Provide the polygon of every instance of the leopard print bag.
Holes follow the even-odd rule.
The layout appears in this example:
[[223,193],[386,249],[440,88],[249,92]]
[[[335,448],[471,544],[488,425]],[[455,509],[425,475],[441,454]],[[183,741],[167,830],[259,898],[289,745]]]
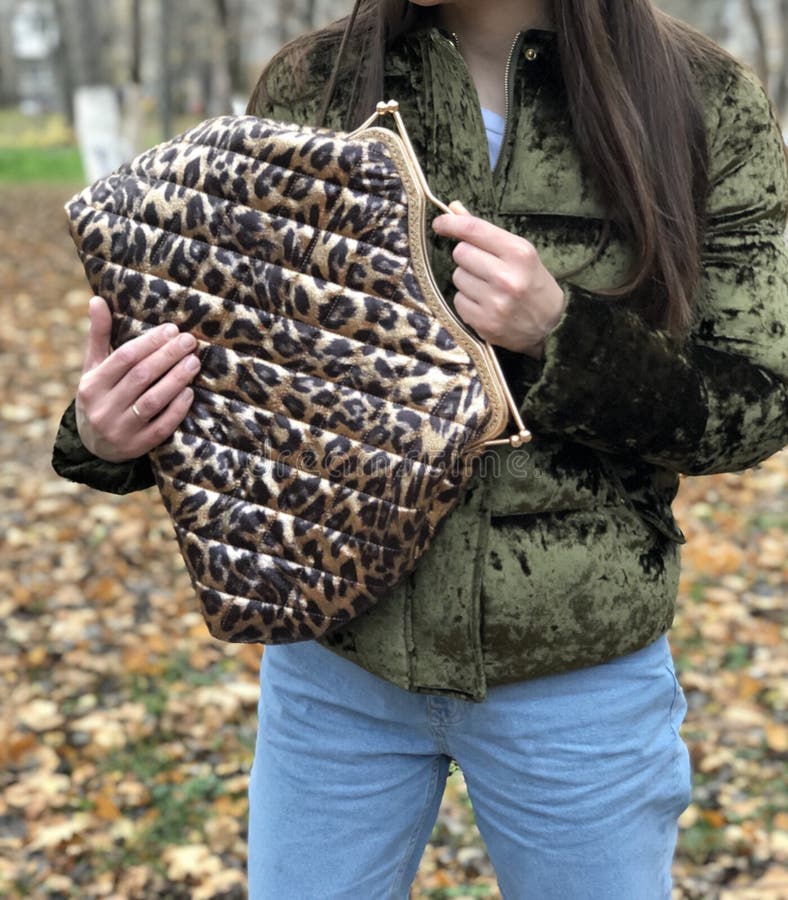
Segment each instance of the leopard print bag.
[[[322,636],[365,610],[412,569],[472,475],[471,464],[490,443],[520,443],[528,439],[491,348],[464,328],[436,287],[426,258],[426,199],[432,199],[394,102],[378,106],[378,116],[393,114],[399,133],[370,121],[351,135],[247,117],[216,118],[148,151],[71,199],[67,205],[71,231],[91,287],[113,310],[113,347],[167,321],[198,338],[201,365],[190,412],[172,436],[150,454],[153,471],[211,634],[228,641],[278,643]],[[518,433],[500,440],[511,412]]]

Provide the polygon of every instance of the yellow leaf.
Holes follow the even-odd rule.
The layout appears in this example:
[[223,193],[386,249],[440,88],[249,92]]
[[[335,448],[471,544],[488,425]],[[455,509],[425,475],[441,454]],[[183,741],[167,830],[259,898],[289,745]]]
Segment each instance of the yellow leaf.
[[114,577],[108,576],[100,579],[96,582],[88,585],[86,593],[88,597],[101,603],[114,603],[118,597],[120,592],[120,585],[118,580]]
[[762,681],[745,674],[737,678],[736,684],[738,696],[742,699],[747,700],[752,700],[763,690],[764,686]]
[[203,884],[195,888],[191,895],[192,900],[213,900],[213,898],[231,893],[235,887],[243,890],[246,886],[246,881],[242,873],[236,870],[225,870],[208,877]]
[[786,563],[786,558],[788,555],[784,536],[777,537],[767,536],[760,541],[760,550],[757,561],[758,567],[785,571]]
[[23,757],[38,747],[38,739],[35,734],[27,733],[20,737],[12,738],[8,744],[0,745],[0,762],[5,764],[9,761],[18,764]]
[[105,793],[100,793],[94,797],[94,812],[100,818],[107,821],[113,821],[121,817],[121,812],[111,797]]
[[713,772],[718,771],[725,766],[731,764],[735,759],[735,755],[732,750],[725,748],[721,748],[706,755],[701,759],[697,765],[698,771],[707,774]]
[[445,869],[438,869],[435,873],[433,877],[434,886],[438,888],[450,888],[456,886],[455,882],[451,875]]
[[768,747],[775,752],[782,753],[788,751],[788,726],[774,722],[767,722],[764,727],[765,734]]
[[139,644],[135,646],[125,648],[122,655],[122,668],[125,672],[139,674],[156,674],[157,667],[154,659],[152,660],[150,652],[147,646]]
[[724,814],[719,810],[704,810],[701,814],[702,819],[713,828],[721,829],[725,826],[726,820]]
[[686,556],[691,563],[710,577],[718,577],[725,574],[737,573],[744,562],[744,554],[740,547],[730,541],[718,541],[713,535],[707,535],[701,540],[699,534],[694,543],[688,544]]
[[245,815],[247,807],[247,800],[245,796],[238,797],[234,798],[228,794],[224,794],[217,798],[213,806],[215,812],[219,815],[224,815],[236,817]]
[[202,881],[208,876],[216,874],[224,870],[224,865],[219,857],[211,853],[207,846],[200,844],[192,844],[183,846],[172,846],[167,848],[162,855],[162,859],[167,866],[168,877],[175,882],[192,881]]
[[94,819],[86,814],[78,813],[66,820],[56,822],[40,828],[36,831],[33,841],[29,845],[30,849],[36,850],[53,848],[70,843],[76,839],[93,824]]
[[43,645],[37,645],[29,650],[27,653],[27,663],[31,666],[36,668],[42,666],[46,661],[48,657],[48,649]]
[[723,605],[729,604],[734,605],[738,603],[738,597],[735,592],[727,588],[715,586],[709,586],[704,591],[704,599],[705,601]]
[[773,824],[774,829],[777,830],[788,832],[788,812],[780,812],[774,817]]
[[680,828],[685,829],[693,827],[697,822],[700,816],[698,808],[695,804],[691,804],[680,816],[678,822]]
[[241,659],[247,668],[256,673],[259,671],[263,650],[263,645],[259,644],[243,644],[238,646],[237,654]]
[[232,850],[240,833],[240,823],[237,816],[221,815],[207,821],[204,827],[205,835],[211,850],[216,853],[226,853]]
[[19,714],[19,719],[21,723],[32,730],[41,732],[55,729],[63,725],[65,720],[54,702],[42,699],[30,702]]

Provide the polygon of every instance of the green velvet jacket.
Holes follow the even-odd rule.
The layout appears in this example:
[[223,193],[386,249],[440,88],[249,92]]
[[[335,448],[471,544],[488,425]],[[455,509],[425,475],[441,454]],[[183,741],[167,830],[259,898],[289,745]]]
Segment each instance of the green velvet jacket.
[[[689,339],[679,342],[645,323],[629,298],[611,299],[597,293],[619,283],[627,271],[632,251],[614,232],[601,254],[563,284],[568,299],[562,319],[547,340],[542,362],[503,351],[503,365],[535,437],[528,449],[491,451],[483,458],[478,474],[411,577],[394,588],[377,606],[325,640],[326,646],[404,688],[482,699],[490,686],[591,665],[639,649],[669,629],[674,613],[682,535],[670,512],[680,473],[701,474],[744,469],[768,457],[788,442],[788,258],[783,236],[788,206],[788,179],[780,134],[767,99],[754,76],[732,61],[723,58],[693,62],[705,108],[711,163],[711,183],[696,323]],[[409,35],[386,59],[386,95],[397,99],[433,190],[446,200],[459,199],[474,213],[530,240],[557,278],[592,258],[605,223],[593,180],[582,171],[569,120],[554,35],[537,30],[520,34],[514,57],[509,127],[497,167],[491,172],[483,122],[468,71],[450,40],[436,28]],[[60,475],[120,494],[154,484],[147,457],[117,466],[92,457],[79,440],[71,404],[56,439],[54,466]],[[284,101],[254,109],[258,115],[308,123],[315,119],[317,101]],[[433,272],[450,294],[451,246],[432,237]],[[287,73],[281,73],[273,94],[287,97]],[[326,60],[316,61],[315,79],[325,78]],[[335,110],[328,124],[340,124]]]

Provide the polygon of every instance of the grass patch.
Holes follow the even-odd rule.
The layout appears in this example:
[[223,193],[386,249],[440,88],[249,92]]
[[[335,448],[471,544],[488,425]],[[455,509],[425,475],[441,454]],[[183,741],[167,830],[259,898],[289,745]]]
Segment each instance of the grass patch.
[[788,514],[780,511],[763,511],[751,516],[747,519],[747,528],[757,529],[761,531],[768,531],[772,529],[784,530],[788,529]]
[[180,784],[167,783],[154,785],[151,790],[152,807],[158,814],[153,820],[137,837],[136,841],[143,856],[157,858],[163,846],[182,843],[192,830],[202,832],[202,828],[207,818],[206,804],[208,808],[217,798],[226,792],[221,779],[213,773],[199,775]]
[[750,666],[751,662],[751,648],[747,645],[733,645],[726,650],[723,662],[723,667],[731,671],[740,671]]
[[178,760],[172,758],[166,746],[170,736],[158,731],[155,735],[144,738],[123,748],[112,750],[102,762],[99,771],[102,775],[111,772],[129,773],[144,784],[150,786],[167,778],[168,774],[178,767]]
[[689,828],[680,832],[679,843],[679,849],[682,855],[697,865],[703,864],[711,858],[722,851],[725,846],[725,840],[723,830],[715,827],[704,821],[700,821]]
[[213,803],[226,792],[220,777],[211,773],[197,776],[182,783],[164,783],[154,785],[151,790],[151,804],[132,835],[109,850],[100,863],[100,870],[115,871],[138,865],[148,866],[162,876],[166,873],[160,858],[165,847],[204,840],[204,824],[209,819]]
[[76,147],[42,148],[29,147],[25,148],[0,148],[0,182],[27,183],[37,182],[82,184],[85,180],[79,152]]
[[32,115],[25,114],[15,108],[0,108],[0,149],[20,149],[30,147],[52,149],[75,145],[74,133],[63,116],[55,113],[40,113]]
[[447,888],[439,888],[427,890],[424,895],[425,900],[450,900],[450,898],[486,898],[491,896],[493,892],[493,887],[489,885],[483,884],[481,885],[473,885],[459,886]]

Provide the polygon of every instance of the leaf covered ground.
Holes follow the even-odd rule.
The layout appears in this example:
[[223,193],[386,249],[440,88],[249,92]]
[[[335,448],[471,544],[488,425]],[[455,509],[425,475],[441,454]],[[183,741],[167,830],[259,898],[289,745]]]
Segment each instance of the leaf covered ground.
[[[256,723],[258,647],[221,645],[207,636],[155,490],[121,499],[58,480],[48,464],[57,421],[74,390],[81,364],[88,296],[65,226],[62,203],[71,193],[67,188],[0,185],[0,560],[0,895],[15,898],[243,898],[244,890],[246,787]],[[785,610],[788,453],[783,452],[753,472],[684,481],[676,510],[689,539],[673,648],[690,709],[684,731],[695,769],[695,800],[682,819],[681,843],[675,864],[676,899],[788,899],[788,816],[786,775],[788,695]],[[413,898],[500,897],[464,792],[461,773],[452,775],[441,814],[414,888]]]

